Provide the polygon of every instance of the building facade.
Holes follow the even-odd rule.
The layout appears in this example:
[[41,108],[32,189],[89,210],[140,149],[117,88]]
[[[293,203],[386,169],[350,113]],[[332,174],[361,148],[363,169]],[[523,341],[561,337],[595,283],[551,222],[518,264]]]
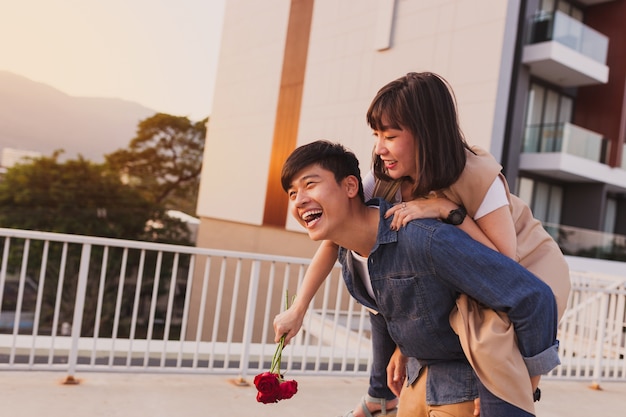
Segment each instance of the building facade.
[[624,154],[626,57],[622,52],[626,38],[626,1],[500,0],[227,0],[213,108],[207,135],[197,214],[201,221],[196,244],[207,247],[310,257],[317,246],[287,214],[287,198],[279,183],[281,164],[295,147],[321,138],[341,142],[358,156],[363,171],[369,170],[373,140],[364,115],[372,98],[381,86],[411,71],[432,71],[449,80],[457,99],[461,126],[469,143],[486,148],[500,161],[513,191],[528,202],[536,215],[573,254],[580,250],[579,242],[594,239],[593,247],[620,244],[619,235],[626,235],[626,158]]
[[609,1],[589,0],[572,2],[561,0],[536,0],[522,3],[511,94],[502,160],[507,178],[516,179],[515,192],[530,203],[534,213],[554,235],[565,252],[575,255],[624,258],[626,227],[626,162],[624,142],[626,58],[622,52],[625,47],[626,31],[622,22],[626,15],[626,2],[619,0]]

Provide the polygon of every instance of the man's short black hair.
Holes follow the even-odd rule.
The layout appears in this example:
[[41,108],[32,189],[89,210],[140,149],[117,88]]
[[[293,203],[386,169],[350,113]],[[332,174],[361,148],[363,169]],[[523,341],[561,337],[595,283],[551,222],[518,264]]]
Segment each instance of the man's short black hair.
[[281,183],[284,190],[288,191],[295,176],[299,171],[311,165],[317,164],[321,167],[333,173],[338,184],[345,178],[351,175],[355,176],[359,181],[359,196],[363,202],[364,196],[359,166],[359,162],[354,153],[353,153],[340,144],[324,140],[319,140],[299,147],[294,150],[284,163],[281,174]]

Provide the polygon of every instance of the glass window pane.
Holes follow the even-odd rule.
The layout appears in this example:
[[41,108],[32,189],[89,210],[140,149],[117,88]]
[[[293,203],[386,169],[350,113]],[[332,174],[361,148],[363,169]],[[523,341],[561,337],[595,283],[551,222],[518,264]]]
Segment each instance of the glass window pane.
[[557,225],[560,224],[560,219],[562,204],[563,189],[559,186],[550,186],[550,195],[549,210],[546,222]]
[[526,125],[537,125],[541,124],[541,117],[542,113],[545,90],[542,86],[533,83],[530,90],[529,95],[528,107],[527,112],[527,118]]
[[545,105],[544,116],[543,120],[544,124],[553,123],[557,122],[557,117],[559,102],[559,94],[552,90],[548,90]]
[[571,120],[573,109],[573,101],[571,97],[565,96],[561,96],[561,102],[559,112],[558,122],[563,123],[570,122]]
[[520,177],[518,183],[518,188],[517,186],[518,194],[517,192],[518,197],[526,203],[530,207],[532,202],[533,188],[534,184],[532,180],[524,177]]
[[548,216],[549,198],[550,190],[548,185],[540,182],[535,182],[533,203],[531,208],[535,218],[541,221],[542,223],[547,221]]
[[612,198],[608,198],[604,220],[603,231],[607,233],[613,233],[615,229],[615,225],[617,213],[617,201]]
[[552,90],[548,90],[547,92],[543,118],[541,152],[553,152],[561,150],[558,142],[561,136],[562,128],[558,123],[559,95],[558,93]]
[[523,152],[539,152],[539,140],[541,129],[541,119],[545,90],[544,88],[536,84],[531,84],[531,88],[529,92],[528,106],[526,114],[526,129],[524,141]]

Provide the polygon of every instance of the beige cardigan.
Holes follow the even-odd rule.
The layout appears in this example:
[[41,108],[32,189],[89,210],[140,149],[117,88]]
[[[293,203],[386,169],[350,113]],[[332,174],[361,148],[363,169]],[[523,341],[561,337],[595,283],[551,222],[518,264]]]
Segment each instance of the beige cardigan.
[[[509,192],[508,185],[501,172],[502,168],[491,154],[477,147],[473,147],[474,154],[467,152],[467,162],[461,177],[448,189],[442,191],[447,198],[464,207],[472,218],[482,202],[487,191],[497,176],[504,182],[509,200],[517,237],[517,261],[550,286],[556,298],[559,321],[566,309],[570,288],[569,269],[564,257],[557,244],[533,216],[528,206],[520,199]],[[451,325],[459,337],[465,353],[481,381],[494,395],[533,414],[534,410],[530,380],[516,341],[514,329],[506,315],[481,306],[464,294],[457,301],[457,309],[450,314]]]

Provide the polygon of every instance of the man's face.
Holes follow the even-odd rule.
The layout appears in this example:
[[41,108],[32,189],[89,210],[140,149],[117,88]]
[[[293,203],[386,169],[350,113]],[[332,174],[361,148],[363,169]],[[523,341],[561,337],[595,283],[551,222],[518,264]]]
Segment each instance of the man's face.
[[349,203],[350,197],[346,178],[338,185],[332,172],[324,169],[315,163],[299,171],[294,177],[290,187],[287,192],[289,197],[289,210],[292,215],[307,231],[311,240],[332,240],[332,236],[344,222],[349,212]]

